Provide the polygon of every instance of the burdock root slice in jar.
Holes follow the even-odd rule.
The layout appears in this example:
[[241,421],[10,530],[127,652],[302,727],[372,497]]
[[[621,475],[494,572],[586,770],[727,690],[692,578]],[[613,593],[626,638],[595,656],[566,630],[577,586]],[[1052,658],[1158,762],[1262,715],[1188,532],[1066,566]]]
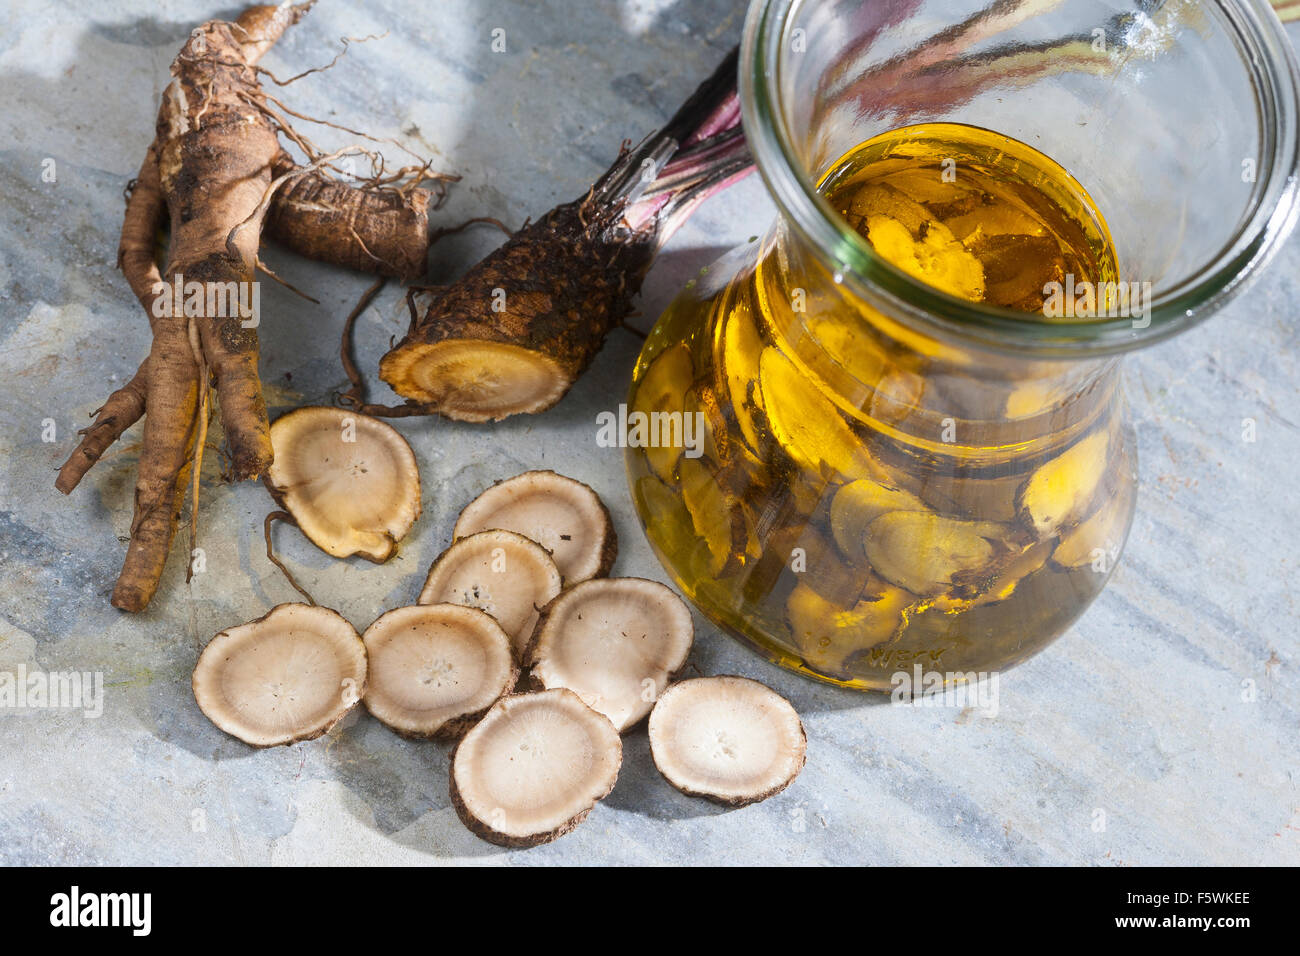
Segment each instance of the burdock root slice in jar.
[[[633,412],[642,412],[650,422],[653,415],[683,411],[683,396],[693,381],[694,369],[689,350],[685,344],[677,344],[660,353],[651,363],[639,381],[633,401]],[[645,454],[652,471],[664,481],[670,482],[674,480],[677,461],[684,451],[682,442],[649,443],[645,444]]]
[[538,619],[539,610],[560,593],[563,579],[549,552],[532,540],[512,531],[490,530],[459,538],[433,562],[417,603],[422,605],[448,603],[477,608],[490,614],[510,637],[516,658],[521,655]]
[[810,669],[829,677],[842,680],[847,677],[851,659],[857,654],[891,639],[902,626],[904,611],[916,601],[915,597],[902,589],[875,579],[863,592],[863,596],[848,608],[828,600],[807,583],[799,583],[788,596],[786,607],[787,621],[792,637],[801,657]]
[[952,519],[929,512],[889,512],[872,521],[865,537],[865,553],[873,571],[886,580],[919,596],[939,596],[976,581],[994,570],[998,560],[1010,550],[1004,543],[1010,529],[998,523]]
[[1072,569],[1090,565],[1106,568],[1113,565],[1113,559],[1117,556],[1129,511],[1120,501],[1104,501],[1093,514],[1062,535],[1060,542],[1052,554],[1052,562],[1066,569]]
[[398,608],[383,614],[362,635],[370,659],[370,682],[364,698],[367,709],[377,719],[403,735],[416,738],[455,737],[469,729],[492,704],[516,685],[518,671],[508,637],[496,620],[479,609],[452,604],[435,604]]
[[684,667],[693,641],[693,623],[689,609],[671,589],[657,582],[636,578],[607,578],[585,582],[566,590],[544,609],[527,652],[531,682],[546,689],[564,687],[576,692],[588,705],[606,716],[621,734],[644,718],[671,678]]
[[461,821],[478,837],[504,847],[529,847],[549,842],[574,829],[614,787],[622,760],[622,740],[608,718],[587,706],[577,695],[565,688],[502,698],[466,735],[453,752],[449,788],[452,803]]
[[1104,428],[1079,441],[1064,452],[1038,468],[1027,481],[1019,497],[1020,510],[1026,523],[1044,538],[1076,522],[1087,513],[1108,465],[1109,434]]
[[513,531],[538,543],[549,551],[567,585],[608,574],[617,553],[617,538],[608,512],[598,495],[588,485],[551,471],[530,471],[492,485],[463,509],[456,523],[453,537],[460,538],[482,531],[496,529]]
[[825,478],[835,474],[851,479],[866,477],[883,477],[863,446],[860,438],[854,434],[835,406],[806,375],[799,370],[777,348],[769,347],[763,351],[760,362],[761,382],[768,422],[776,441],[797,467]]
[[735,419],[743,439],[755,455],[764,456],[767,450],[766,416],[760,383],[760,356],[764,348],[748,308],[738,305],[730,310],[725,318],[715,347],[716,365],[720,373],[719,391],[727,397],[731,413]]
[[744,510],[736,496],[721,484],[718,472],[703,459],[683,458],[679,464],[681,497],[686,507],[697,535],[703,540],[708,556],[708,574],[713,577],[718,577],[737,569],[757,554],[758,544]]
[[351,624],[334,610],[301,604],[281,604],[257,620],[218,632],[200,653],[192,678],[193,693],[201,710],[219,729],[255,747],[266,747],[315,738],[330,729],[354,707],[367,688],[367,658],[364,644]]
[[892,511],[922,512],[928,510],[920,499],[909,492],[869,479],[861,479],[841,486],[836,492],[830,509],[830,525],[837,545],[849,560],[860,560],[865,554],[865,541],[868,525],[878,517]]
[[703,797],[727,806],[739,807],[768,798],[790,785],[805,764],[806,736],[796,711],[786,699],[759,682],[731,675],[690,679],[672,685],[657,701],[648,723],[652,757],[658,770],[670,784],[687,795]]

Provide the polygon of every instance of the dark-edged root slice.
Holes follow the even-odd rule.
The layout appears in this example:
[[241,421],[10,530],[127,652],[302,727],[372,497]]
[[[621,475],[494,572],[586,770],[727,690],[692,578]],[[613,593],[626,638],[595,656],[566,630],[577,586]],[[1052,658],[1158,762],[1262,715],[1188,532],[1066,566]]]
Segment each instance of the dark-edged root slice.
[[419,604],[451,603],[480,609],[491,615],[509,635],[515,655],[519,658],[532,634],[539,616],[539,611],[561,592],[562,578],[549,552],[534,541],[512,531],[489,530],[458,539],[434,561],[418,600]]
[[693,623],[689,609],[671,589],[657,582],[638,578],[609,578],[587,581],[566,590],[543,610],[526,656],[533,684],[547,688],[565,687],[577,693],[590,706],[605,715],[622,734],[645,717],[674,674],[684,666],[693,642]]
[[515,414],[540,412],[558,403],[573,382],[567,369],[544,353],[514,345],[475,338],[462,338],[437,342],[405,344],[385,355],[381,363],[381,376],[403,396],[434,407],[439,414],[454,420],[478,423],[501,420]]
[[491,616],[475,608],[446,603],[397,608],[383,614],[362,635],[370,661],[370,679],[364,702],[371,715],[403,735],[417,738],[456,737],[468,730],[491,705],[514,687],[518,674],[508,635]]
[[759,682],[735,676],[718,676],[691,679],[671,685],[656,704],[649,719],[649,737],[652,756],[658,770],[672,786],[689,795],[703,797],[735,808],[762,800],[784,789],[798,775],[806,759],[806,736],[798,715],[786,699]]
[[275,458],[267,474],[267,485],[277,502],[290,513],[304,534],[323,551],[335,557],[359,555],[375,562],[387,561],[420,514],[421,499],[418,467],[410,446],[398,431],[380,420],[356,412],[321,406],[308,406],[283,414],[270,428]]
[[199,655],[191,683],[199,708],[219,729],[255,747],[267,747],[315,738],[329,730],[352,709],[365,692],[367,681],[366,647],[349,621],[329,608],[299,604],[281,604],[261,618],[217,633]]
[[588,707],[571,691],[560,689],[510,696],[498,701],[458,744],[452,756],[449,794],[460,820],[480,838],[503,847],[527,847],[547,843],[574,829],[614,786],[621,765],[622,751],[620,736],[606,717]]
[[617,553],[617,539],[610,516],[599,496],[587,485],[550,470],[527,472],[500,482],[483,492],[460,512],[453,535],[458,539],[484,530],[497,529],[513,531],[533,540],[549,551],[567,585],[608,574]]

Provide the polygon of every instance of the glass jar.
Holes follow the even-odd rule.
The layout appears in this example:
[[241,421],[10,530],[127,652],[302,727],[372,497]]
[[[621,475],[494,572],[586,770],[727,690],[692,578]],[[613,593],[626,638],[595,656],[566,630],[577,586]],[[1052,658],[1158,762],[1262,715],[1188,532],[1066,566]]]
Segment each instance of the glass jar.
[[[952,683],[1011,666],[1045,647],[1072,623],[1104,587],[1124,545],[1136,498],[1135,442],[1126,418],[1120,355],[1188,329],[1220,308],[1279,247],[1297,216],[1297,69],[1286,35],[1266,3],[1243,0],[1150,3],[760,0],[750,8],[740,60],[745,134],[781,216],[765,236],[727,255],[681,293],[650,334],[634,373],[628,409],[645,414],[651,431],[626,454],[632,495],[652,546],[675,582],[709,618],[777,663],[842,686],[888,691],[895,673],[918,665]],[[819,184],[854,147],[893,128],[934,123],[964,123],[1009,136],[1003,160],[1029,143],[1082,182],[1108,224],[1120,279],[1149,292],[1140,307],[1080,319],[1007,310],[947,294],[887,260],[829,204]]]

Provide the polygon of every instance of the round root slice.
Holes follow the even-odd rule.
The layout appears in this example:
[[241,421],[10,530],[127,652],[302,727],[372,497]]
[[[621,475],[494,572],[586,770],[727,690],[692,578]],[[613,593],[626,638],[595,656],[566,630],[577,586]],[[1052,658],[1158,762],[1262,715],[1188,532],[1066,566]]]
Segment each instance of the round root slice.
[[489,530],[458,539],[433,563],[418,601],[422,605],[449,603],[480,609],[493,617],[509,637],[516,657],[520,656],[533,631],[541,609],[559,594],[562,586],[561,575],[549,553],[533,540],[511,531]]
[[450,781],[450,798],[462,822],[481,839],[505,847],[529,847],[549,842],[574,829],[615,785],[622,758],[621,739],[607,718],[588,707],[571,691],[559,689],[507,697],[499,701],[464,737],[453,754]]
[[649,738],[653,760],[663,777],[681,792],[735,807],[760,801],[784,789],[798,774],[805,763],[806,737],[797,713],[786,699],[759,682],[734,676],[694,678],[674,684],[659,699],[649,720]]
[[305,535],[322,550],[335,557],[359,555],[375,562],[387,561],[420,514],[421,498],[418,469],[412,450],[398,431],[378,419],[341,409],[314,406],[301,408],[283,415],[272,425],[270,433],[275,456],[266,478],[272,495],[292,516]]
[[458,736],[474,724],[493,703],[514,687],[518,674],[508,636],[496,620],[481,610],[452,603],[397,608],[384,614],[368,627],[363,638],[370,662],[370,681],[365,697],[366,708],[378,719],[403,735],[422,738]]
[[367,683],[366,647],[350,623],[331,609],[301,604],[281,604],[257,620],[218,632],[200,654],[193,674],[192,689],[201,711],[221,730],[253,746],[266,747],[315,738],[333,727],[361,698]]
[[684,666],[693,641],[693,624],[689,609],[671,589],[657,582],[636,578],[610,578],[585,582],[565,591],[543,610],[527,655],[533,681],[547,688],[567,687],[577,693],[589,706],[607,716],[621,734],[645,717],[673,675]]
[[454,530],[454,538],[461,538],[484,530],[497,529],[513,531],[537,542],[550,552],[567,585],[608,574],[617,553],[617,539],[608,511],[590,486],[551,471],[529,471],[501,482],[483,492],[461,512]]
[[476,339],[450,339],[435,343],[408,343],[383,356],[379,374],[401,395],[432,406],[433,410],[453,420],[472,422],[498,421],[515,414],[540,412],[556,404],[573,382],[573,375],[548,355],[516,345]]

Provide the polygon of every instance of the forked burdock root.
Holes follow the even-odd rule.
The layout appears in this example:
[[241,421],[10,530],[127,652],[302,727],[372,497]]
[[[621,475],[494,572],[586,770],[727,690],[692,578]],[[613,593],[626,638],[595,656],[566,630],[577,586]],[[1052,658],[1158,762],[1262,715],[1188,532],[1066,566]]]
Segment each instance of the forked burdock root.
[[[132,379],[109,397],[58,476],[55,487],[67,494],[126,428],[145,416],[129,548],[111,602],[131,612],[145,608],[156,590],[178,522],[187,482],[198,474],[207,426],[210,386],[216,389],[234,480],[263,475],[273,459],[269,427],[258,371],[257,318],[205,295],[204,308],[188,308],[165,293],[177,283],[204,283],[207,290],[249,290],[259,267],[258,250],[263,231],[301,254],[347,266],[411,279],[423,273],[428,241],[427,192],[413,188],[423,179],[438,179],[421,169],[412,177],[374,175],[376,181],[358,188],[330,179],[329,169],[337,154],[324,155],[289,127],[284,106],[261,88],[258,60],[312,3],[252,7],[232,22],[211,20],[193,31],[171,66],[172,81],[163,93],[155,135],[128,200],[117,262],[149,317],[153,335],[152,349]],[[167,261],[161,271],[154,257],[155,238],[165,222],[170,226]],[[310,166],[297,167],[281,145],[280,133],[308,153]]]

